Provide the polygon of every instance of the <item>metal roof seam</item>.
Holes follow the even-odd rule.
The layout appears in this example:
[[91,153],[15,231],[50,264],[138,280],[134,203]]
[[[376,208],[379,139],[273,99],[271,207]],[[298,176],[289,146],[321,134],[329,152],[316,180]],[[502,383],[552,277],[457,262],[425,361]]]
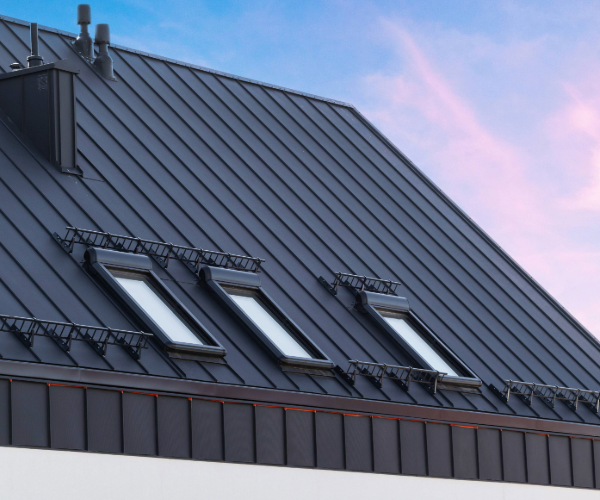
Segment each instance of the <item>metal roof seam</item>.
[[[594,361],[590,358],[590,354],[581,346],[574,342],[574,346],[579,350],[587,357],[591,360]],[[366,121],[363,116],[363,121],[365,121],[365,125],[369,125],[374,128],[374,126]],[[557,344],[560,347],[564,349],[562,345],[558,340],[554,339]],[[575,357],[571,356],[574,361],[578,363],[579,363],[579,360]],[[388,146],[392,147],[393,145],[387,141],[388,142]],[[535,322],[539,324],[539,322],[533,318],[532,318]],[[357,114],[361,114],[356,110],[355,110]],[[447,198],[444,194],[442,198]],[[420,173],[426,178],[425,174]],[[413,166],[419,172],[418,168]],[[500,249],[500,252],[503,253],[502,249]],[[531,317],[532,316],[527,313],[525,314],[527,314]],[[518,303],[516,303],[519,307],[520,307]],[[542,310],[542,314],[546,314],[543,312]],[[393,149],[397,150],[397,148]],[[561,330],[559,326],[559,330]],[[402,159],[402,157],[399,158]],[[513,302],[515,302],[514,299]],[[546,333],[548,333],[547,330]],[[571,340],[573,339],[568,339]]]
[[[144,81],[141,77],[140,75],[140,79],[143,81]],[[123,82],[126,83],[126,82],[127,81]],[[184,143],[185,145],[185,142]]]

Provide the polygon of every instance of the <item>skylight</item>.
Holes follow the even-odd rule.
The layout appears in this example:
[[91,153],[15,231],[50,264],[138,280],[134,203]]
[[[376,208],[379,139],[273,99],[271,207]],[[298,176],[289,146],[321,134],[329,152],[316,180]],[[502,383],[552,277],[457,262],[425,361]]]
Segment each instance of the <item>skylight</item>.
[[406,319],[391,315],[386,314],[382,312],[382,317],[402,339],[424,359],[433,369],[447,374],[451,376],[459,376],[456,372],[432,347],[410,324]]
[[443,374],[443,384],[466,388],[473,388],[481,386],[481,379],[432,331],[417,316],[411,309],[407,298],[390,293],[380,293],[363,290],[359,290],[357,294],[357,308],[362,312],[369,315],[374,322],[392,341],[396,343],[408,358],[402,362],[410,363],[409,367]]
[[259,274],[209,266],[203,266],[200,275],[203,284],[214,293],[218,299],[240,323],[248,333],[252,334],[277,361],[283,371],[304,373],[310,369],[314,375],[333,376],[334,363],[302,329],[273,299],[262,286]]
[[283,327],[266,309],[255,297],[236,293],[234,290],[227,290],[230,295],[235,302],[274,344],[287,356],[311,359],[314,358]]
[[199,338],[195,335],[169,306],[142,278],[134,278],[115,276],[116,281],[120,284],[131,297],[148,315],[169,337],[173,342],[190,344],[203,345]]
[[153,272],[153,261],[147,255],[90,247],[85,252],[85,266],[96,279],[100,280],[123,306],[126,311],[134,315],[135,321],[154,334],[154,338],[160,343],[169,357],[199,360],[209,360],[214,363],[223,363],[222,359],[226,354],[226,350],[210,333],[194,315],[163,282],[159,276]]

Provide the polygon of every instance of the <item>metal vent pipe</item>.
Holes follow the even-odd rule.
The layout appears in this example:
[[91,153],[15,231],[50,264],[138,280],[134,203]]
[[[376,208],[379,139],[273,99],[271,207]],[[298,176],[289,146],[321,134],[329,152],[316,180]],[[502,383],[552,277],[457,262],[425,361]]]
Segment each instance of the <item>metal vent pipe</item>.
[[93,40],[89,34],[88,27],[91,23],[91,7],[87,4],[80,4],[77,8],[77,22],[80,26],[80,33],[74,43],[74,47],[83,57],[92,60],[94,55],[93,50]]
[[31,55],[27,57],[28,67],[33,67],[42,65],[44,62],[43,57],[39,55],[38,25],[37,23],[31,23],[30,27],[31,45]]
[[115,80],[113,69],[113,62],[108,52],[108,47],[110,44],[110,30],[108,24],[99,24],[96,26],[95,41],[98,46],[99,53],[94,62],[94,65],[104,77],[110,80]]

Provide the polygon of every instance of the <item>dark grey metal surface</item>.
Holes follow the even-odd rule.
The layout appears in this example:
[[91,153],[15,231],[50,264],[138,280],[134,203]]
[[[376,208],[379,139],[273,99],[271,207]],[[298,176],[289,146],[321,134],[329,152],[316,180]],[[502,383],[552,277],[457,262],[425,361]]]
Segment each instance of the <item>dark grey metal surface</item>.
[[[397,474],[557,485],[600,489],[600,471],[597,467],[600,441],[557,434],[543,434],[482,426],[469,426],[343,413],[315,409],[253,404],[241,401],[218,401],[160,394],[156,395],[16,381],[0,380],[0,395],[5,406],[13,408],[12,422],[5,417],[0,417],[0,436],[21,446],[178,458],[266,464],[279,466],[306,467]],[[48,428],[52,439],[48,440]]]
[[123,413],[123,425],[124,447],[125,453],[139,455],[148,455],[153,456],[157,455],[156,406],[156,397],[151,395],[132,393],[124,393],[122,401]]
[[[110,350],[104,359],[87,345],[75,345],[68,356],[50,339],[41,339],[31,351],[10,335],[0,337],[0,354],[6,359],[276,389],[594,424],[600,421],[587,407],[574,412],[559,402],[553,410],[537,399],[531,407],[518,400],[505,404],[486,387],[510,379],[597,390],[600,386],[600,351],[595,340],[387,141],[352,107],[112,47],[117,83],[102,79],[89,64],[75,54],[70,36],[40,28],[40,52],[46,61],[70,59],[81,72],[75,77],[78,145],[77,161],[85,177],[63,175],[0,121],[0,299],[3,313],[135,330],[135,321],[81,269],[81,248],[69,257],[51,237],[71,225],[229,253],[264,256],[260,281],[267,292],[337,365],[355,359],[406,366],[404,354],[363,315],[351,308],[355,297],[342,287],[335,298],[317,280],[320,275],[332,281],[336,271],[400,281],[413,310],[484,382],[481,396],[441,391],[434,396],[415,383],[407,393],[393,383],[379,390],[363,376],[353,388],[340,378],[328,379],[283,371],[264,349],[218,302],[209,291],[195,284],[194,275],[180,262],[173,262],[166,270],[155,264],[154,271],[227,350],[226,365],[169,359],[157,346],[151,346],[138,361],[120,349]],[[0,20],[0,73],[11,71],[8,64],[27,61],[29,29],[19,22]]]
[[263,406],[255,406],[256,459],[257,463],[276,465],[283,465],[286,463],[285,454],[285,435],[286,431],[285,424],[285,418],[286,411],[282,408]]
[[86,432],[85,397],[86,393],[84,388],[56,386],[52,384],[49,388],[50,394],[50,431],[52,447],[57,449],[86,450]]
[[189,413],[190,401],[184,398],[166,397],[157,398],[157,423],[158,445],[159,455],[175,458],[191,458],[191,442],[190,438],[191,432]]

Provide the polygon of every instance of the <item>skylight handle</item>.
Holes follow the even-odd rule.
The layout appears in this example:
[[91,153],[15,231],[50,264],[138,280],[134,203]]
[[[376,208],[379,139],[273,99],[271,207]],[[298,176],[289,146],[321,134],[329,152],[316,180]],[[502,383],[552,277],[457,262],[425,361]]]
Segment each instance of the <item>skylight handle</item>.
[[35,67],[44,64],[43,57],[39,55],[38,23],[31,23],[30,27],[31,45],[31,55],[27,57],[28,67]]
[[79,52],[81,56],[92,61],[94,56],[93,47],[93,40],[89,34],[88,27],[91,23],[91,7],[87,4],[80,4],[77,8],[77,22],[80,26],[80,33],[74,43],[75,49]]
[[113,69],[113,61],[108,52],[108,47],[110,44],[110,30],[108,24],[96,24],[95,42],[98,46],[99,52],[98,57],[94,60],[94,65],[99,72],[107,79],[111,80],[115,80]]

